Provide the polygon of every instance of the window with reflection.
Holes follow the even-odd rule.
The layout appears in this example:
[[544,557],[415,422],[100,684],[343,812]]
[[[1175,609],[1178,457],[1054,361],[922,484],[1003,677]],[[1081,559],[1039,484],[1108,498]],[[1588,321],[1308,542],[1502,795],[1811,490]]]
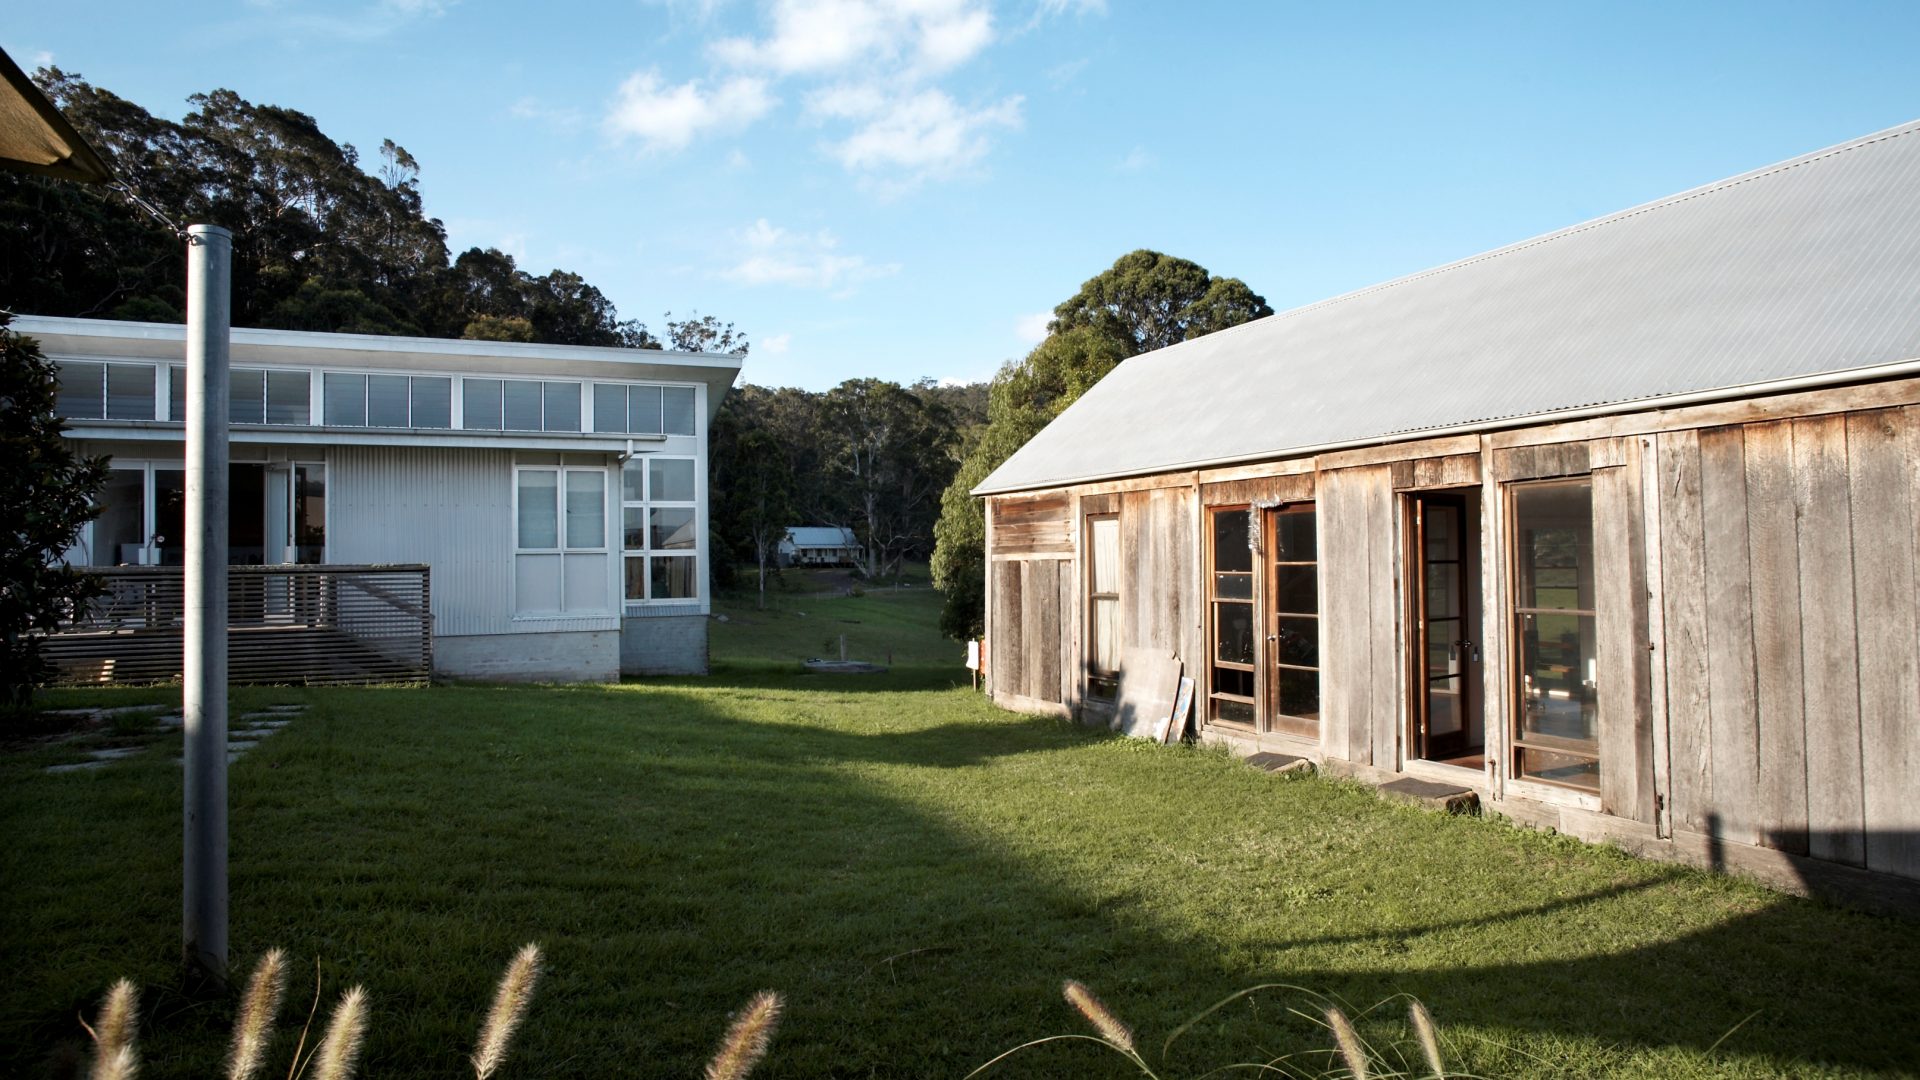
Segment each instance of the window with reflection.
[[1514,634],[1518,651],[1515,765],[1518,776],[1597,792],[1599,776],[1595,591],[1591,483],[1585,479],[1512,485],[1511,492],[1513,531]]
[[1209,512],[1208,553],[1209,655],[1208,720],[1252,727],[1257,720],[1255,652],[1256,614],[1254,603],[1253,558],[1249,530],[1251,512],[1247,507],[1215,509]]
[[1096,515],[1087,518],[1087,564],[1089,599],[1087,641],[1088,645],[1088,695],[1093,698],[1110,701],[1117,695],[1120,561],[1119,521],[1116,515]]

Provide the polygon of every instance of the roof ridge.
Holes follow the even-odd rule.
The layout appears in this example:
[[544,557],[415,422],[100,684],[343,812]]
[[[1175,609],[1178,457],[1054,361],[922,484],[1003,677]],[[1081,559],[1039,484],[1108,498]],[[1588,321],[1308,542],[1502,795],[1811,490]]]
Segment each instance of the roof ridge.
[[1854,150],[1920,132],[1920,119],[1851,141],[1692,189],[1455,261],[1287,310],[1272,317],[1277,320],[1320,309],[1526,250],[1730,189]]

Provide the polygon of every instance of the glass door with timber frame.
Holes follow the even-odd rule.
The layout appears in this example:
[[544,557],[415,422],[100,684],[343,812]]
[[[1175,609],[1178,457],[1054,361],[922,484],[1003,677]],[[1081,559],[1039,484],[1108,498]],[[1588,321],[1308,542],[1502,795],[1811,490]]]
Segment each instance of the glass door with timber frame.
[[1408,649],[1410,662],[1412,746],[1416,758],[1480,770],[1485,766],[1485,731],[1480,689],[1481,660],[1479,595],[1481,586],[1478,490],[1416,492],[1407,496],[1408,562],[1412,572]]

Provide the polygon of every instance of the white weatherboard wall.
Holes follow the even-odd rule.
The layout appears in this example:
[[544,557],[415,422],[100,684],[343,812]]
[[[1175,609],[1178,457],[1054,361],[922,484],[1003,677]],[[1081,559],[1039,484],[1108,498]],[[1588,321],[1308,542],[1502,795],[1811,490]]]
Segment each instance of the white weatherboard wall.
[[[524,619],[513,618],[513,452],[504,450],[448,449],[418,447],[336,447],[328,450],[328,561],[335,563],[429,563],[433,568],[431,584],[439,667],[448,674],[492,677],[617,679],[618,655],[603,642],[617,642],[618,613],[597,617]],[[521,672],[501,659],[519,652],[530,664]],[[559,635],[538,649],[522,635]],[[569,654],[579,657],[577,666],[562,670],[554,665]],[[488,662],[469,671],[462,658],[481,656]],[[593,644],[568,653],[564,640]],[[476,639],[482,635],[506,635],[492,642]]]

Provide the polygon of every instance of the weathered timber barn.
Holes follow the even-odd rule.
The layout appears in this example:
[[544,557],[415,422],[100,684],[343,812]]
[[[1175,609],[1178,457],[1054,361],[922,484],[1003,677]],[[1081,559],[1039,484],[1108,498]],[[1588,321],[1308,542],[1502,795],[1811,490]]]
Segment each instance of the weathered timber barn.
[[1178,664],[1197,684],[1192,717],[1203,738],[1315,760],[1324,770],[1380,782],[1411,777],[1469,788],[1501,814],[1654,855],[1746,870],[1788,885],[1822,875],[1917,896],[1895,880],[1836,867],[1920,879],[1920,122],[1451,264],[1127,360],[986,480],[989,690],[1005,707],[1100,720],[1127,710],[1129,670]]

